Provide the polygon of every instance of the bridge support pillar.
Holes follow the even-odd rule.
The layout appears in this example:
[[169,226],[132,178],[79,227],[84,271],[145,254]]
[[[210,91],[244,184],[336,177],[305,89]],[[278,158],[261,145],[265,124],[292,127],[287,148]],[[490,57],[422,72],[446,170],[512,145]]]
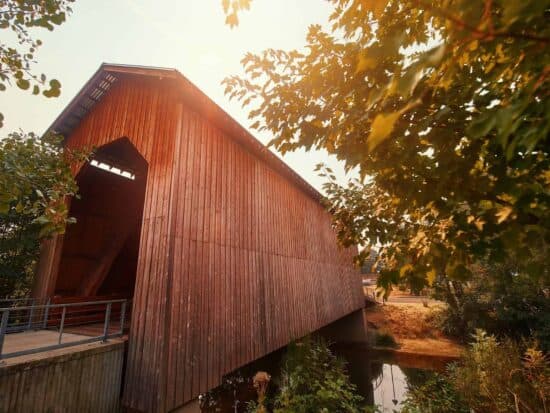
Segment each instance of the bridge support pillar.
[[318,333],[332,343],[367,343],[366,325],[363,309],[360,309],[345,316],[320,329]]

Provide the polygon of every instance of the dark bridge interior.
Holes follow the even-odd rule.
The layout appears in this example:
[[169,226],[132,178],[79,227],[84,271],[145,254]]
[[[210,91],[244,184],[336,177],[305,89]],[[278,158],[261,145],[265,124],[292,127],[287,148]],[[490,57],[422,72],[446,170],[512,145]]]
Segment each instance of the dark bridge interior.
[[127,138],[121,138],[96,150],[90,162],[83,166],[77,177],[81,199],[72,199],[69,216],[76,217],[77,223],[68,226],[64,239],[55,291],[55,296],[88,298],[99,297],[117,297],[132,298],[134,289],[139,248],[147,172],[147,163]]

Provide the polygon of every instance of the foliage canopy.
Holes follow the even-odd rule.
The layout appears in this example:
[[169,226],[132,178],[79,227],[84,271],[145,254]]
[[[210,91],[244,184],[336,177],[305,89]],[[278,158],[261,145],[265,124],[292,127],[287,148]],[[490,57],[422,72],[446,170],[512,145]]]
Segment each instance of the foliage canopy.
[[381,279],[388,283],[407,277],[421,283],[432,283],[440,273],[456,281],[469,279],[471,264],[483,258],[497,263],[511,256],[522,265],[518,270],[538,279],[549,280],[545,263],[550,235],[550,95],[548,86],[550,73],[550,27],[548,23],[550,0],[507,1],[503,0],[331,0],[333,7],[329,28],[311,25],[304,50],[267,50],[258,54],[247,54],[243,59],[244,75],[225,78],[226,94],[254,107],[250,112],[253,128],[270,131],[275,137],[270,144],[283,153],[300,148],[321,148],[344,162],[347,170],[357,175],[344,186],[335,181],[331,169],[320,166],[321,174],[327,178],[325,189],[340,239],[344,244],[381,245],[380,259],[388,270]]
[[[32,70],[32,66],[35,62],[35,54],[38,48],[42,45],[42,41],[33,37],[32,31],[37,28],[42,28],[52,31],[55,27],[64,23],[68,14],[72,12],[71,5],[75,0],[0,0],[0,28],[12,32],[14,36],[15,47],[0,40],[0,92],[5,91],[8,85],[14,84],[21,89],[26,90],[30,89],[34,95],[42,94],[47,97],[57,97],[60,93],[61,83],[56,79],[48,80],[45,74],[35,74]],[[3,116],[0,112],[0,126],[2,126]]]

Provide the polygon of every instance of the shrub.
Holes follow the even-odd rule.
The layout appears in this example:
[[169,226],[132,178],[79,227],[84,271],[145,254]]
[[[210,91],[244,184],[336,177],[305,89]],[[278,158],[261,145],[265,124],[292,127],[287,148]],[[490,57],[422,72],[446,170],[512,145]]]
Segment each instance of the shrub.
[[403,403],[402,413],[469,413],[470,410],[462,398],[445,375],[436,374],[421,385],[410,388],[406,399]]
[[345,362],[333,355],[326,343],[320,340],[306,339],[298,343],[290,345],[283,366],[280,384],[280,391],[275,398],[274,407],[274,413],[356,413],[364,411],[362,407],[363,399],[356,392],[356,387],[351,383],[345,367]]
[[444,333],[466,342],[477,329],[481,329],[502,339],[508,337],[518,340],[526,338],[536,339],[544,351],[550,351],[550,300],[548,296],[549,287],[546,276],[536,279],[515,272],[513,265],[506,266],[488,265],[476,265],[472,278],[466,283],[453,282],[451,287],[444,281],[436,284],[436,298],[443,299],[450,305],[439,316],[439,326]]
[[464,398],[470,407],[476,411],[509,412],[547,412],[547,399],[550,392],[550,363],[542,351],[538,350],[536,344],[524,345],[523,347],[508,339],[498,343],[496,338],[478,330],[474,342],[467,351],[460,364],[451,369],[450,378],[454,386]]
[[395,339],[392,334],[387,332],[381,331],[376,331],[374,336],[374,340],[375,346],[384,347],[396,348],[398,345]]
[[422,385],[410,388],[402,413],[452,413],[483,412],[515,413],[548,412],[548,396],[550,392],[550,364],[543,352],[537,349],[536,344],[520,345],[508,339],[499,342],[495,337],[478,330],[471,345],[460,362],[451,366],[445,375],[436,375]]

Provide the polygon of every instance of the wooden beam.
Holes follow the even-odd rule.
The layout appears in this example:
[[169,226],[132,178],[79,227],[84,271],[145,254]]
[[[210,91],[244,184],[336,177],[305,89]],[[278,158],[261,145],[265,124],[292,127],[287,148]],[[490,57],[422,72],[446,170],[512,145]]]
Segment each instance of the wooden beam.
[[36,269],[34,283],[32,290],[32,298],[47,298],[54,295],[63,243],[63,235],[57,235],[49,239],[42,240],[40,247],[40,257]]
[[99,258],[88,274],[84,279],[78,290],[78,295],[87,296],[91,296],[96,295],[109,272],[114,261],[124,246],[129,236],[131,227],[126,224],[123,230],[115,232],[115,234],[103,248]]

